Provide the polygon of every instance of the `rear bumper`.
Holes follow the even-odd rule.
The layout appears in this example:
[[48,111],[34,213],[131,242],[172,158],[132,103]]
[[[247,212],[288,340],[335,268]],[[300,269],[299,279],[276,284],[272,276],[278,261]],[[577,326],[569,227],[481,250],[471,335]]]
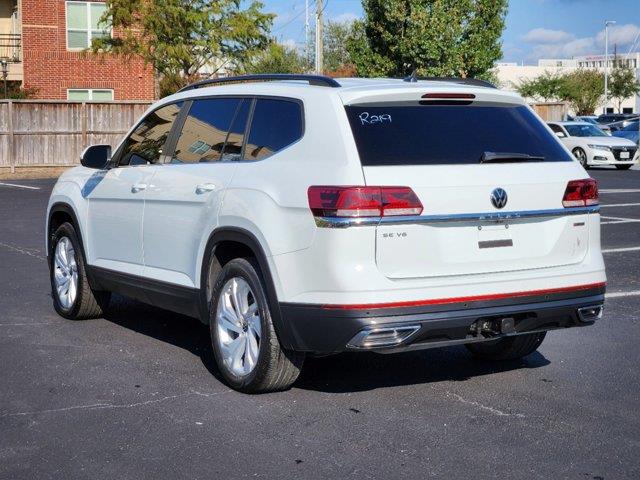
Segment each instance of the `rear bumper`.
[[[359,306],[355,308],[339,308],[328,306],[304,304],[280,303],[280,311],[291,332],[290,347],[295,350],[323,354],[351,351],[370,350],[384,353],[404,350],[421,349],[491,340],[497,338],[534,332],[590,325],[594,323],[604,302],[605,284],[559,292],[484,300],[476,300],[471,296],[469,301],[384,308]],[[375,333],[384,343],[366,341],[375,338],[369,333]],[[591,312],[588,307],[595,307],[596,311]]]

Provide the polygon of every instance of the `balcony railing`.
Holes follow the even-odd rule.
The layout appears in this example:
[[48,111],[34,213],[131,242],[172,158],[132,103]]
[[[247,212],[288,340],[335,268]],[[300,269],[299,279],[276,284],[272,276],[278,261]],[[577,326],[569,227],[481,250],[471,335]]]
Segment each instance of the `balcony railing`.
[[0,59],[6,59],[10,62],[17,63],[22,61],[22,53],[21,34],[10,34],[0,33]]

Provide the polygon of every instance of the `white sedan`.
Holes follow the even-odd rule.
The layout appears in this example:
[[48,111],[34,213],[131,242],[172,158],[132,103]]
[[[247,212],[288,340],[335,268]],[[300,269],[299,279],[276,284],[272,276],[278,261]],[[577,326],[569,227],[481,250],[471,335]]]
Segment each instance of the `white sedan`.
[[637,148],[636,144],[629,140],[608,135],[595,125],[584,122],[550,122],[548,124],[555,134],[580,162],[584,168],[600,165],[614,165],[619,169],[625,170],[634,165]]

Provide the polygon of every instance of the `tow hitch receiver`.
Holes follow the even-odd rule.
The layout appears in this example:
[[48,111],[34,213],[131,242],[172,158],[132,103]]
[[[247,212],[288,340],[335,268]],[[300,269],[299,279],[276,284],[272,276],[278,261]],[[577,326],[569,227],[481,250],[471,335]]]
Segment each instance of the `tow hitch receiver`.
[[493,336],[503,334],[515,333],[515,319],[512,317],[503,317],[505,318],[489,319],[480,319],[472,324],[470,330],[478,336]]

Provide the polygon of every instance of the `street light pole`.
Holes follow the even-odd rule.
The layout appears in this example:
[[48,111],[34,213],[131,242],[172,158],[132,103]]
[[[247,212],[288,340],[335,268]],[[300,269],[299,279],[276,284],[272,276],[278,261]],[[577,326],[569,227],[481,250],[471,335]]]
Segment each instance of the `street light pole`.
[[7,85],[8,69],[8,63],[7,59],[3,58],[1,60],[0,58],[0,63],[2,75],[4,86],[4,98],[7,99],[8,97]]
[[604,84],[604,113],[606,113],[608,102],[608,42],[608,29],[609,25],[613,25],[617,21],[605,20],[605,61]]

